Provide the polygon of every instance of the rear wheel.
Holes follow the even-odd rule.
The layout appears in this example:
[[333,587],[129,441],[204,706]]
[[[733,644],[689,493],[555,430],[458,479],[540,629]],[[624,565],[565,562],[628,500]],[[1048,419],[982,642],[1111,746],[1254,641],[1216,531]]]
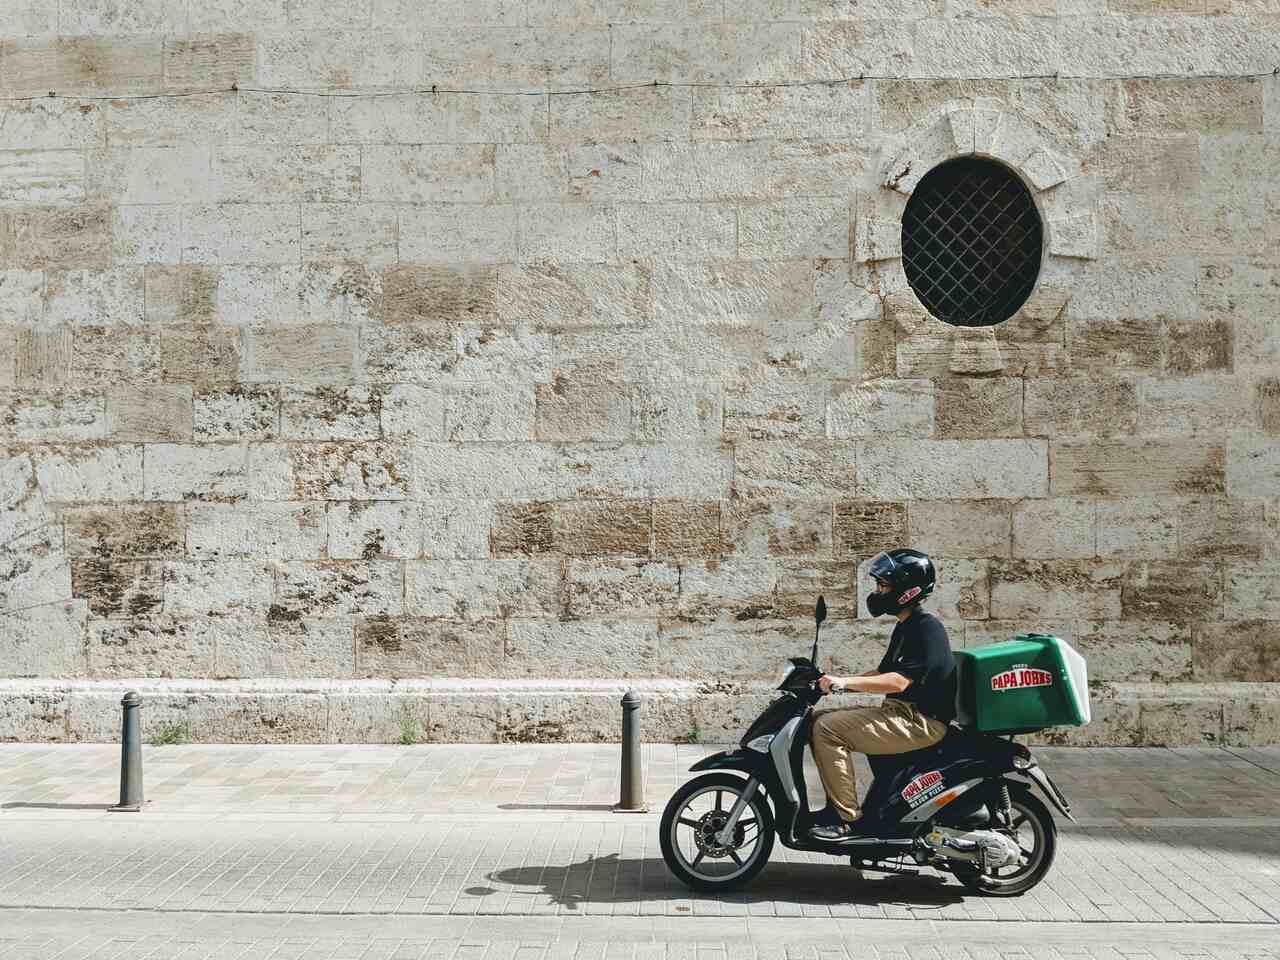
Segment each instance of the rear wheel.
[[966,888],[992,896],[1018,896],[1042,881],[1052,864],[1056,848],[1056,824],[1048,808],[1035,796],[1025,790],[1011,791],[1011,823],[1005,823],[1003,814],[998,810],[994,811],[988,829],[999,832],[1015,840],[1021,849],[1019,861],[984,874],[971,864],[959,862],[950,865],[951,872]]
[[724,826],[732,809],[744,792],[748,780],[729,773],[713,772],[693,779],[680,788],[667,804],[660,825],[660,844],[665,861],[675,876],[688,886],[699,891],[727,891],[743,886],[756,876],[768,862],[774,840],[772,810],[759,789],[755,790],[739,819],[730,843],[721,846],[714,835]]

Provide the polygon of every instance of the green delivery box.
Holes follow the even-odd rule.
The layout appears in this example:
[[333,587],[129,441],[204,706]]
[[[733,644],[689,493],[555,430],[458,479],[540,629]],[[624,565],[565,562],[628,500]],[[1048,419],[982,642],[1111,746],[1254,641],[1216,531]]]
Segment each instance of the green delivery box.
[[1018,635],[1012,640],[954,652],[957,663],[957,719],[962,725],[993,733],[1022,733],[1060,725],[1084,725],[1090,721],[1089,695],[1085,660],[1068,644],[1055,636],[1031,633]]

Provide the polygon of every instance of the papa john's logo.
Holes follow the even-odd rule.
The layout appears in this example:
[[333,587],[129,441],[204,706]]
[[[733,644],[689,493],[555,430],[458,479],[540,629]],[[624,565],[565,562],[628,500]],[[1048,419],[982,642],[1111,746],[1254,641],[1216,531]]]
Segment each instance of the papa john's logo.
[[943,778],[940,772],[935,770],[921,775],[912,780],[901,792],[902,798],[913,808],[941,792],[944,788]]
[[993,676],[991,680],[991,690],[996,691],[1004,691],[1034,687],[1051,686],[1054,678],[1050,672],[1022,665],[1016,665],[1012,668]]

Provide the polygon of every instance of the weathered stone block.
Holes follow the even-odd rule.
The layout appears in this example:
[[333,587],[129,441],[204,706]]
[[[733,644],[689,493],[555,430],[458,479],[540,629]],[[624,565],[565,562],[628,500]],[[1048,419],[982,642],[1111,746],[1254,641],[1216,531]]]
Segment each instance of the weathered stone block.
[[405,609],[405,585],[400,562],[363,560],[338,562],[286,562],[277,565],[277,579],[272,616],[281,617],[294,613],[306,616],[375,615],[401,615]]
[[833,385],[827,404],[827,431],[829,436],[843,439],[881,435],[928,436],[935,432],[935,383],[927,380],[900,380],[879,379],[856,385]]
[[4,86],[12,93],[43,96],[52,91],[65,94],[106,92],[113,95],[139,94],[158,91],[162,84],[162,40],[157,36],[100,37],[86,36],[72,36],[55,38],[33,37],[11,42],[5,54]]
[[414,144],[410,145],[370,145],[361,150],[361,195],[370,201],[488,203],[495,200],[495,147],[490,144]]
[[115,263],[136,265],[156,263],[176,264],[181,260],[182,239],[181,208],[176,205],[117,205],[112,212],[110,227],[111,233],[109,252]]
[[218,446],[157,443],[147,447],[144,463],[144,500],[235,499],[245,496],[247,489],[247,449],[241,444]]
[[1125,559],[1150,558],[1167,558],[1177,553],[1177,514],[1171,511],[1168,499],[1152,497],[1134,497],[1130,498],[1107,498],[1094,501],[1097,528],[1097,554],[1101,557],[1113,556]]
[[246,203],[238,204],[196,205],[184,208],[182,221],[183,229],[182,259],[184,263],[264,264],[283,263],[296,263],[301,259],[302,247],[299,205],[295,203]]
[[238,331],[207,325],[191,326],[181,325],[164,328],[161,333],[160,346],[162,377],[166,382],[204,385],[232,383],[236,381],[241,362],[240,340]]
[[740,440],[733,444],[733,493],[738,497],[770,499],[774,498],[823,500],[846,499],[858,493],[854,475],[856,443],[848,441],[836,441],[801,443],[781,443]]
[[825,388],[822,384],[794,384],[777,379],[731,386],[724,392],[724,437],[756,440],[815,437],[824,435],[824,410]]
[[[788,87],[742,88],[692,88],[692,115],[688,127],[691,138],[697,140],[787,139],[809,137],[814,130],[835,129],[846,131],[850,140],[858,141],[868,126],[873,83],[853,80],[842,84]],[[553,137],[556,132],[553,113]],[[663,139],[681,139],[676,136]]]
[[1011,620],[988,619],[984,620],[970,620],[958,625],[956,631],[951,634],[952,647],[960,646],[962,630],[964,648],[970,648],[1010,640],[1020,633],[1037,632],[1051,635],[1073,644],[1077,621],[1066,619],[1044,619],[1034,618],[1029,621],[1025,619]]
[[258,47],[259,81],[268,87],[345,88],[412,84],[421,76],[418,44],[410,40],[402,30],[333,29],[321,31],[289,31],[263,36]]
[[1257,522],[1264,511],[1263,504],[1256,500],[1201,498],[1180,502],[1177,506],[1178,538],[1179,556],[1191,559],[1238,558],[1260,560],[1265,556],[1267,539],[1266,528]]
[[140,444],[104,447],[70,446],[36,448],[31,452],[40,490],[48,501],[124,501],[141,499],[143,495],[143,448]]
[[761,261],[715,260],[704,262],[658,260],[652,288],[654,317],[661,321],[699,326],[720,325],[738,328],[817,316],[812,262],[804,259],[770,259]]
[[186,548],[189,556],[196,559],[216,559],[232,557],[250,557],[293,560],[318,559],[324,556],[326,539],[325,505],[321,503],[193,503],[186,506]]
[[65,385],[70,380],[72,365],[72,330],[67,326],[48,331],[26,328],[3,331],[0,335],[0,349],[8,353],[8,362],[0,361],[0,388],[10,388],[16,385],[47,388]]
[[[357,364],[362,374],[358,379],[384,383],[413,382],[435,387],[457,361],[457,348],[452,336],[435,324],[425,325],[396,324],[384,326],[378,325],[362,327]],[[333,374],[335,379],[342,377],[342,371],[335,367]]]
[[21,610],[0,612],[0,659],[4,677],[47,677],[83,675],[87,606],[81,599],[33,606]]
[[0,439],[22,442],[90,441],[106,438],[105,400],[100,392],[85,390],[53,390],[45,391],[27,390],[7,390],[0,393]]
[[565,618],[574,620],[607,617],[623,617],[637,619],[656,616],[664,605],[674,603],[679,595],[680,571],[671,563],[639,560],[620,560],[592,561],[572,559],[566,562],[564,570],[564,604]]
[[487,24],[483,27],[452,26],[433,32],[424,51],[426,80],[443,86],[492,88],[536,90],[603,86],[609,78],[610,58],[610,32],[605,28],[592,26],[570,30],[523,29],[515,30]]
[[382,277],[381,317],[386,322],[406,322],[430,324],[444,324],[456,322],[491,322],[498,317],[498,273],[493,267],[459,267],[401,264],[384,269]]
[[582,261],[600,263],[617,258],[616,210],[608,205],[576,204],[525,204],[516,208],[519,236],[519,260]]
[[719,439],[722,435],[724,410],[722,394],[718,385],[693,383],[670,387],[649,385],[637,386],[631,391],[631,437],[641,441],[687,444]]
[[1226,492],[1226,454],[1221,444],[1195,440],[1108,439],[1089,441],[1057,440],[1049,447],[1050,473],[1049,492],[1054,495],[1090,494],[1109,497],[1160,494],[1210,494]]
[[629,389],[622,385],[578,386],[558,378],[553,384],[535,384],[535,437],[540,440],[625,440],[632,431],[632,403]]
[[1126,619],[1149,619],[1182,621],[1222,619],[1223,603],[1223,574],[1220,564],[1186,561],[1144,561],[1131,563],[1125,573],[1122,594],[1122,612]]
[[399,215],[399,256],[402,261],[421,263],[495,263],[517,261],[517,206],[505,204],[490,205],[432,203],[402,206]]
[[850,213],[848,203],[844,198],[831,199],[797,199],[744,206],[739,212],[738,256],[744,259],[780,259],[802,257],[846,258],[850,256]]
[[632,140],[648,143],[659,141],[678,141],[686,139],[690,130],[691,98],[689,89],[670,87],[638,88],[583,96],[551,97],[549,114],[549,138],[552,142],[573,144],[622,142]]
[[353,380],[356,343],[355,330],[336,327],[320,327],[304,326],[283,328],[262,327],[248,330],[245,355],[242,364],[242,379],[246,382],[292,381],[305,383],[346,382]]
[[496,668],[502,675],[516,677],[594,678],[651,677],[656,665],[668,663],[668,656],[662,651],[655,622],[642,623],[619,620],[582,622],[536,621],[511,621],[506,645],[506,656]]
[[1274,496],[1280,488],[1280,446],[1265,437],[1244,435],[1233,433],[1226,438],[1226,474],[1225,491],[1233,497]]
[[648,557],[651,551],[652,506],[649,502],[582,500],[556,503],[552,512],[552,542],[556,551],[563,554],[590,557],[616,556],[629,557]]
[[353,96],[331,101],[332,139],[344,143],[404,143],[427,142],[478,143],[532,143],[547,139],[548,97],[542,96],[500,97],[439,93],[427,100],[415,94],[388,96],[384,94],[367,97]]
[[397,213],[395,207],[385,204],[361,203],[303,203],[301,209],[301,259],[315,261],[353,259],[376,265],[394,262],[397,258]]
[[1260,697],[1253,700],[1245,701],[1237,699],[1224,702],[1224,738],[1226,743],[1237,745],[1253,745],[1274,743],[1280,736],[1280,697]]
[[1042,440],[992,439],[988,440],[892,440],[859,442],[857,457],[858,494],[864,498],[894,500],[924,498],[984,499],[994,498],[1041,497],[1046,495],[1049,480],[1047,446]]
[[[341,678],[354,676],[355,669],[353,617],[305,618],[292,615],[272,616],[270,610],[265,623],[255,618],[218,639],[213,674],[217,677],[259,677]],[[332,708],[333,694],[326,695]],[[336,737],[331,730],[327,739],[332,740]]]
[[806,501],[789,502],[785,501],[729,501],[724,516],[724,538],[727,551],[747,557],[782,556],[832,556],[832,511],[829,504]]
[[423,533],[422,554],[424,559],[481,558],[490,556],[490,536],[494,521],[494,505],[487,501],[463,500],[435,500],[421,504]]
[[[1012,532],[1011,504],[994,500],[970,502],[915,500],[906,503],[910,539],[915,543],[930,544],[930,550],[949,557],[1010,557]],[[866,554],[877,552],[886,541],[872,536],[866,543]]]
[[384,442],[297,444],[289,448],[294,492],[301,499],[347,500],[407,500],[413,487],[413,468],[412,451]]
[[251,560],[164,561],[164,612],[177,614],[206,615],[236,612],[261,612],[266,610],[272,599],[273,570],[271,565]]
[[1275,682],[1280,679],[1280,624],[1272,620],[1250,620],[1246,621],[1211,623],[1198,623],[1193,626],[1193,664],[1196,678],[1204,680],[1224,679],[1257,682]]
[[1097,523],[1095,512],[1095,501],[1083,498],[1052,498],[1043,500],[1025,500],[1014,505],[1012,515],[1012,556],[1022,558],[1080,559],[1093,557],[1096,553]]
[[558,453],[549,446],[527,443],[490,446],[438,443],[419,443],[413,449],[413,474],[412,495],[417,499],[554,499],[558,490]]
[[167,87],[224,88],[238,84],[251,85],[256,75],[256,49],[253,36],[245,34],[217,34],[166,39],[163,54],[164,76]]
[[121,383],[157,383],[160,379],[160,338],[157,331],[130,327],[93,327],[83,326],[74,328],[71,367],[72,381],[88,384],[117,385]]
[[825,595],[830,607],[829,616],[834,620],[851,618],[856,610],[858,582],[850,575],[849,562],[807,559],[784,559],[778,562],[776,604],[777,616],[799,620],[811,618],[818,595]]
[[1225,132],[1234,130],[1261,132],[1263,119],[1263,83],[1255,78],[1213,77],[1127,79],[1111,86],[1107,96],[1107,122],[1109,128],[1120,134],[1181,134],[1187,131]]
[[421,554],[423,537],[421,509],[419,503],[408,501],[342,501],[328,504],[328,555],[335,559],[351,559],[416,558]]
[[164,323],[205,324],[215,321],[220,272],[207,267],[149,264],[144,271],[145,299],[145,315],[148,322]]
[[193,423],[192,390],[190,386],[139,385],[109,389],[107,393],[107,433],[109,438],[116,441],[179,441],[192,439]]
[[1217,697],[1207,698],[1181,695],[1177,688],[1166,694],[1157,688],[1152,693],[1139,699],[1139,743],[1172,746],[1203,746],[1222,743],[1223,702]]
[[71,593],[74,598],[87,600],[90,614],[95,617],[132,618],[160,611],[163,603],[163,570],[158,561],[119,562],[97,559],[79,559],[71,561]]
[[444,439],[444,400],[441,392],[411,384],[392,384],[381,389],[381,408],[380,413],[382,434],[389,438],[407,438],[429,441],[438,441]]
[[30,458],[24,455],[12,456],[0,453],[0,543],[8,543],[48,525],[54,518],[53,512],[47,506],[38,484],[35,469]]
[[535,401],[533,387],[521,384],[484,383],[451,388],[446,397],[445,438],[452,441],[525,441],[534,439]]
[[322,387],[311,388],[285,387],[282,392],[281,409],[281,437],[286,440],[363,440],[378,439],[381,429],[381,392],[374,387]]
[[147,559],[175,559],[183,557],[186,549],[185,508],[178,504],[156,503],[117,504],[110,507],[92,506],[62,508],[57,514],[63,522],[65,549],[69,557],[87,557],[116,560]]
[[1023,428],[1027,434],[1048,437],[1080,436],[1085,437],[1130,436],[1138,429],[1139,421],[1138,383],[1133,379],[1104,376],[1067,376],[1050,379],[1041,377],[1025,380],[1025,418]]
[[62,690],[35,690],[27,688],[14,695],[7,691],[0,695],[0,742],[56,742],[67,738],[66,696]]
[[1228,621],[1257,620],[1280,621],[1280,578],[1269,573],[1264,569],[1257,571],[1237,569],[1234,564],[1229,564],[1225,572],[1224,618]]
[[552,379],[552,336],[536,332],[527,325],[519,325],[513,328],[495,327],[463,327],[454,334],[455,354],[443,368],[445,375],[463,382],[530,383]]
[[[908,504],[853,500],[836,502],[834,506],[834,557],[865,560],[891,544],[908,543]],[[947,555],[954,555],[933,539],[915,535],[915,542],[928,542],[931,549]],[[913,523],[917,504],[910,504]]]
[[766,81],[780,78],[796,67],[795,50],[798,24],[776,23],[695,23],[615,24],[610,32],[610,75],[616,80],[629,83],[663,80],[673,82],[720,83],[747,80]]
[[1122,583],[1127,569],[1124,564],[1100,561],[1062,560],[1039,561],[997,558],[990,561],[991,591],[991,616],[998,619],[1012,619],[1034,617],[1085,617],[1093,619],[1119,619],[1122,615]]
[[497,317],[505,322],[526,320],[541,328],[562,329],[578,326],[614,325],[621,326],[642,323],[648,318],[652,269],[645,263],[598,264],[552,262],[503,265],[497,269]]
[[[42,320],[44,275],[43,270],[9,269],[0,269],[0,314],[7,323],[36,324]],[[0,259],[4,252],[4,241],[0,239]],[[9,226],[0,217],[0,227]]]
[[653,508],[654,556],[660,558],[719,557],[726,549],[721,529],[722,505],[719,501],[655,500]]
[[1024,385],[1034,381],[1003,377],[972,379],[955,377],[936,382],[932,399],[934,410],[934,434],[940,438],[973,438],[999,436],[1020,436],[1024,435],[1023,418]]
[[85,161],[83,155],[77,152],[58,150],[50,151],[25,150],[0,152],[0,200],[8,204],[75,203],[85,199]]
[[563,146],[539,143],[498,145],[495,159],[497,197],[504,202],[562,202],[569,199],[582,199],[575,196],[571,197],[569,189],[570,181],[567,151]]
[[892,19],[821,22],[804,28],[800,36],[801,46],[799,76],[805,79],[825,79],[869,75],[901,75],[913,58],[913,31],[909,22]]
[[8,260],[8,265],[26,268],[60,267],[102,270],[107,268],[112,247],[112,219],[109,207],[79,205],[74,207],[31,207],[0,211],[0,262]]
[[726,496],[728,492],[731,468],[729,448],[719,445],[578,444],[561,446],[558,451],[556,496],[563,499],[635,499],[663,494],[675,497],[692,497],[700,495]]
[[193,435],[198,440],[256,440],[273,439],[279,436],[279,390],[274,387],[237,385],[223,389],[200,388],[193,396]]
[[738,210],[730,205],[676,203],[655,203],[617,206],[617,239],[619,256],[626,258],[651,258],[704,260],[717,257],[726,258],[734,256],[737,248]]
[[513,559],[478,560],[450,559],[406,562],[406,607],[410,614],[437,619],[456,620],[478,620],[498,618],[534,618],[555,616],[559,613],[560,566],[558,561]]
[[0,552],[0,610],[11,610],[68,600],[73,597],[71,574],[63,548],[61,530],[55,524],[31,530],[6,543],[4,552]]
[[504,645],[507,626],[503,621],[487,620],[471,623],[462,623],[410,618],[362,617],[357,621],[355,631],[358,675],[369,677],[455,676],[461,677],[496,676],[504,672]]
[[490,549],[494,557],[507,557],[528,556],[550,552],[554,549],[553,504],[544,502],[499,503],[495,505],[490,536]]
[[144,272],[135,266],[100,270],[54,269],[47,272],[44,290],[45,320],[50,323],[97,324],[139,324],[144,318]]

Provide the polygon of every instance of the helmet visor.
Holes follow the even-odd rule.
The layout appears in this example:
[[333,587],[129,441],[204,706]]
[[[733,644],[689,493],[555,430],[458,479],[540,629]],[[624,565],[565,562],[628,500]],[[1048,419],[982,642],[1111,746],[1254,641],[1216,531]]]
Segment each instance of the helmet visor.
[[888,552],[882,551],[870,560],[869,573],[872,577],[892,583],[894,572],[899,568]]

